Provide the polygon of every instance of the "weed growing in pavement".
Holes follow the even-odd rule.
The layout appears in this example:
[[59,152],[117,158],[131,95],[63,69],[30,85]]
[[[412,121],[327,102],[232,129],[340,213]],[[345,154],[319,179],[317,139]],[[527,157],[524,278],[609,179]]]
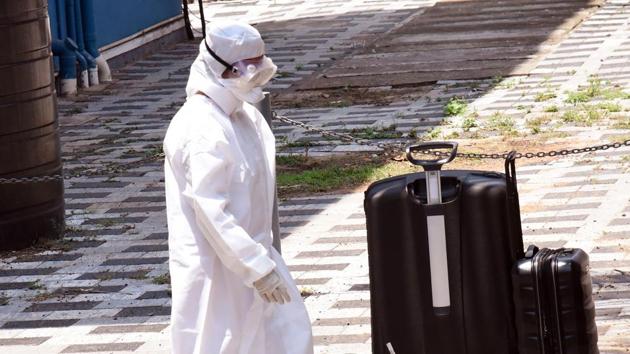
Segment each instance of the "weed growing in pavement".
[[40,280],[38,280],[29,285],[28,289],[33,290],[40,290],[45,289],[45,286],[38,281]]
[[292,73],[283,71],[278,71],[276,74],[276,78],[280,78],[291,77],[294,75]]
[[499,75],[497,75],[492,78],[492,83],[494,86],[498,85],[503,81],[503,77]]
[[621,112],[623,108],[620,104],[613,102],[601,102],[596,105],[597,108],[600,109],[613,113],[617,112]]
[[426,133],[424,137],[424,140],[434,140],[440,137],[442,133],[442,129],[438,127],[435,127]]
[[284,148],[302,148],[300,147],[308,148],[316,145],[312,142],[307,140],[296,140],[298,141],[290,142],[284,145]]
[[445,136],[444,135],[444,139],[448,140],[455,139],[459,138],[460,136],[460,135],[457,131],[453,131]]
[[138,280],[142,280],[147,278],[146,273],[142,272],[139,272],[134,274],[129,277],[131,279]]
[[568,92],[565,102],[570,103],[575,105],[579,103],[584,103],[589,101],[592,97],[588,95],[585,91],[578,91],[576,92]]
[[392,126],[382,128],[380,129],[372,127],[368,127],[360,129],[353,129],[349,132],[355,137],[363,139],[393,139],[401,137],[403,133],[396,131],[396,125],[390,125]]
[[303,64],[296,64],[295,67],[296,70],[299,71],[303,70],[304,66],[303,68]]
[[160,285],[170,284],[171,283],[170,274],[168,273],[167,273],[154,277],[152,282],[155,284]]
[[538,134],[542,132],[542,126],[550,121],[550,118],[547,116],[540,116],[535,118],[529,119],[526,121],[526,125],[528,129],[530,129],[531,133],[534,134]]
[[414,128],[413,128],[408,132],[407,137],[409,138],[413,138],[413,139],[417,138],[417,130]]
[[9,298],[4,296],[0,296],[0,306],[5,306],[9,304]]
[[513,118],[501,112],[495,112],[488,120],[486,126],[487,129],[500,132],[506,135],[512,135],[516,133],[515,128],[515,122]]
[[473,112],[465,117],[462,123],[462,129],[465,131],[469,131],[473,128],[478,127],[477,119],[480,115],[476,112]]
[[537,93],[534,98],[534,101],[537,102],[543,102],[557,97],[556,93],[548,90],[546,91]]
[[592,126],[596,122],[602,120],[606,116],[608,112],[599,110],[597,106],[593,105],[581,105],[579,109],[571,109],[567,111],[563,114],[561,118],[563,122],[568,123],[573,123],[579,125],[588,126]]
[[544,108],[544,112],[553,113],[558,112],[559,110],[559,109],[556,105],[552,105]]
[[612,128],[617,129],[630,129],[630,117],[625,117],[620,120],[616,122],[612,125]]
[[443,109],[444,116],[455,116],[465,112],[467,108],[468,104],[464,99],[456,97],[451,97]]
[[626,92],[620,88],[618,87],[614,87],[612,88],[608,88],[603,90],[600,95],[602,98],[610,100],[611,99],[630,99],[630,93]]

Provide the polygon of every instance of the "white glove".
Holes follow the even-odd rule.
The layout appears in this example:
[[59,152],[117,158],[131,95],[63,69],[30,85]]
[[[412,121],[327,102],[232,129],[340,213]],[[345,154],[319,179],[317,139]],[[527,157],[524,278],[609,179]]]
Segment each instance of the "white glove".
[[258,280],[253,283],[254,288],[258,291],[260,295],[265,301],[269,302],[273,302],[283,304],[292,301],[289,295],[286,287],[283,281],[276,271],[275,268],[271,273]]

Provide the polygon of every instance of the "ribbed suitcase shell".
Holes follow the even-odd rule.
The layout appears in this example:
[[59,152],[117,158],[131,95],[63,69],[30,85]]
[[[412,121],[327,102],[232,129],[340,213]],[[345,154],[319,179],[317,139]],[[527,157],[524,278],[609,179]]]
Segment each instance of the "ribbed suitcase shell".
[[[518,199],[515,189],[508,199],[506,178],[503,174],[474,171],[443,171],[441,180],[443,203],[438,205],[424,205],[421,199],[425,198],[425,173],[408,174],[373,183],[366,192],[364,205],[366,214],[370,272],[373,354],[390,354],[386,344],[390,343],[397,354],[517,354],[512,300],[511,271],[514,264],[523,254],[520,220],[514,220],[514,213],[518,214]],[[432,306],[427,234],[427,215],[445,215],[451,307],[447,315],[436,314]]]
[[519,348],[519,354],[599,354],[597,346],[597,331],[591,281],[588,255],[580,249],[561,249],[555,250],[543,249],[520,260],[515,264],[513,278]]

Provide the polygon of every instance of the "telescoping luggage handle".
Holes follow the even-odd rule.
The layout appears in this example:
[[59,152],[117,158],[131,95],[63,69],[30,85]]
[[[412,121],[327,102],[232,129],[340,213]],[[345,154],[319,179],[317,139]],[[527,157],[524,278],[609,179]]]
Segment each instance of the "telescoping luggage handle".
[[[427,217],[427,234],[429,250],[429,255],[432,295],[432,303],[435,315],[448,315],[450,312],[450,295],[447,254],[445,220],[443,215],[431,215]],[[409,146],[406,150],[408,160],[414,164],[422,166],[426,174],[427,204],[432,205],[442,203],[440,176],[440,170],[443,165],[453,160],[457,153],[458,144],[455,142],[440,142],[438,143],[422,143],[417,145]],[[434,160],[415,159],[412,152],[434,150],[436,149],[451,149],[450,154],[445,158]]]

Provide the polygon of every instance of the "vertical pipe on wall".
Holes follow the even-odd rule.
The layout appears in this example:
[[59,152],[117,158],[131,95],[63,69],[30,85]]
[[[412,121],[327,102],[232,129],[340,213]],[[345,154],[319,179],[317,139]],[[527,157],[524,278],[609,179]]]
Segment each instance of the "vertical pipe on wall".
[[81,7],[81,0],[75,0],[75,5],[74,9],[76,30],[76,41],[79,48],[79,52],[84,56],[87,62],[88,66],[88,70],[89,82],[90,86],[97,85],[99,84],[97,67],[93,57],[85,49],[85,45],[82,14]]
[[60,90],[60,95],[73,95],[77,93],[77,72],[76,68],[77,58],[75,54],[77,48],[74,42],[67,37],[66,18],[66,5],[65,0],[53,0],[53,4],[48,5],[55,7],[56,17],[57,21],[56,32],[59,38],[52,41],[52,48],[54,55],[58,56],[60,66],[59,70]]
[[108,82],[112,80],[111,73],[108,63],[98,50],[96,42],[95,17],[94,14],[94,0],[81,0],[81,10],[83,21],[85,48],[88,53],[93,57],[98,68],[98,78],[100,82]]
[[[75,0],[66,0],[66,6],[67,26],[68,36],[77,43],[77,24],[75,10]],[[89,88],[88,62],[78,49],[75,54],[79,63],[80,72],[79,79],[79,86],[82,88]]]

